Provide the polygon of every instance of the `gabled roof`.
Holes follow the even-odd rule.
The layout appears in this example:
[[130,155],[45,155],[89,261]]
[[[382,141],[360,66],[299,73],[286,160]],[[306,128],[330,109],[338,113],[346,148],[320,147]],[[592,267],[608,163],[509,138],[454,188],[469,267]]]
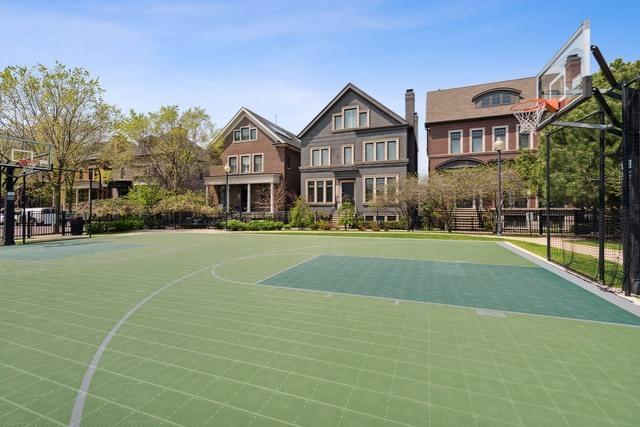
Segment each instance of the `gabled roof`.
[[350,82],[325,106],[325,108],[298,134],[298,138],[302,138],[327,112],[331,110],[338,101],[342,97],[349,91],[353,91],[361,97],[365,99],[382,111],[396,120],[401,124],[409,124],[405,119],[368,94]]
[[504,105],[485,107],[476,107],[474,102],[480,96],[498,90],[504,90],[518,93],[521,99],[536,98],[536,77],[518,79],[496,82],[432,91],[427,92],[426,103],[426,124],[432,123],[507,115],[511,114],[511,105]]
[[301,147],[300,140],[292,133],[261,116],[245,107],[242,107],[227,124],[217,136],[213,143],[225,138],[228,134],[234,130],[236,125],[245,117],[247,117],[258,127],[264,132],[277,144],[286,144],[299,149]]

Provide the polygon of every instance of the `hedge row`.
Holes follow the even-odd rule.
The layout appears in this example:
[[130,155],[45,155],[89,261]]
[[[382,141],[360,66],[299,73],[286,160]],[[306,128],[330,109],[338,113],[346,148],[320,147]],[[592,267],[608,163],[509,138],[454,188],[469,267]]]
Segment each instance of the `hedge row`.
[[119,219],[121,220],[110,221],[106,221],[94,222],[90,224],[92,234],[97,234],[111,232],[123,232],[127,231],[143,229],[144,227],[144,221],[140,219]]
[[246,223],[241,221],[235,220],[229,220],[227,226],[229,230],[236,231],[268,231],[279,230],[283,229],[285,225],[283,222],[270,220],[253,220]]

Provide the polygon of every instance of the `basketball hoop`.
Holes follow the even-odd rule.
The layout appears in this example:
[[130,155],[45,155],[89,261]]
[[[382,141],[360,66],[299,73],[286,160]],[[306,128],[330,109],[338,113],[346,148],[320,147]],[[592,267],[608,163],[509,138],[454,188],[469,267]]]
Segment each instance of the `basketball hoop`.
[[558,109],[555,102],[544,99],[529,99],[514,105],[511,109],[512,113],[516,117],[520,124],[520,133],[535,133],[537,128],[540,123],[543,116],[546,111],[554,112]]
[[34,168],[30,166],[36,162],[32,159],[24,158],[18,160],[19,167],[20,166],[23,170],[23,175],[27,175],[31,174],[34,170]]

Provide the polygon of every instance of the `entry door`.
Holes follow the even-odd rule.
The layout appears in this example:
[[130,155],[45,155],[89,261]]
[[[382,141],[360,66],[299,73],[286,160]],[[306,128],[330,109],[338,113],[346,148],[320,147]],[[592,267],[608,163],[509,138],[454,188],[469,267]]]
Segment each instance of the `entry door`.
[[248,212],[247,206],[248,192],[248,186],[243,184],[242,186],[241,184],[241,195],[240,200],[241,198],[240,204],[241,212]]
[[350,181],[346,182],[342,182],[341,185],[341,202],[348,202],[346,201],[353,203],[354,201],[354,183],[353,181]]

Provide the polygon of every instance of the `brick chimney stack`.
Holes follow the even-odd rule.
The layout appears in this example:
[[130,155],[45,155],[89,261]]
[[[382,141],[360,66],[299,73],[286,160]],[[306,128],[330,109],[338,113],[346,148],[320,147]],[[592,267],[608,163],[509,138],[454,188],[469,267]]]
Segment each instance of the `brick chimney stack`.
[[415,95],[413,89],[407,89],[405,93],[405,120],[411,124],[415,123],[414,122],[415,108]]

